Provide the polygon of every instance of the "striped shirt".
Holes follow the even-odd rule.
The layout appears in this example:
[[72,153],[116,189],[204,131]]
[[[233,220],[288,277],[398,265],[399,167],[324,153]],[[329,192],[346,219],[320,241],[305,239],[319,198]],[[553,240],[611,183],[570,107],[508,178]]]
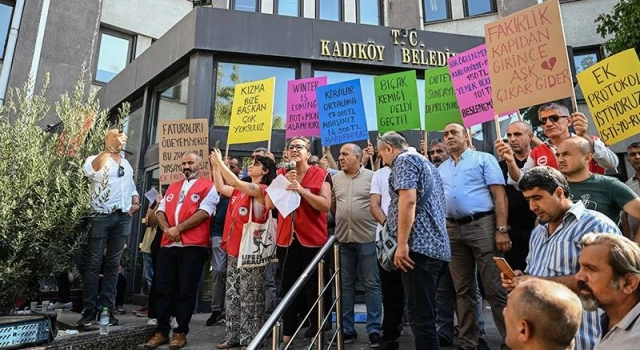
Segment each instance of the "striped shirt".
[[[603,214],[585,208],[581,201],[573,205],[565,214],[560,225],[550,236],[548,232],[548,224],[540,224],[533,230],[530,240],[530,251],[526,259],[527,265],[525,273],[532,276],[545,277],[568,276],[578,273],[579,267],[580,239],[589,232],[621,234],[615,223]],[[575,350],[589,350],[593,349],[600,333],[599,316],[600,311],[588,312],[584,310],[581,323],[576,336]]]

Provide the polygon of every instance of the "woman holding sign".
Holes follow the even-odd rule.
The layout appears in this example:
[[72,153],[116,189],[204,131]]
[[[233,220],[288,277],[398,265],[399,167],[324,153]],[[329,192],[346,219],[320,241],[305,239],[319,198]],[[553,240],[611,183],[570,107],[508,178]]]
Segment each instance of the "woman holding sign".
[[[285,176],[290,183],[287,189],[298,193],[301,197],[300,206],[293,212],[285,218],[279,213],[278,217],[277,236],[278,249],[277,256],[281,265],[282,275],[281,279],[282,295],[286,294],[300,276],[304,270],[328,239],[327,226],[327,213],[330,209],[331,199],[331,189],[327,181],[328,173],[324,170],[317,166],[311,166],[307,163],[310,156],[310,141],[303,137],[295,137],[290,140],[287,148],[289,160],[296,163],[295,168],[287,172]],[[283,318],[283,342],[288,343],[298,326],[298,312],[301,308],[302,295],[298,294],[294,302],[285,312]],[[304,287],[305,303],[304,310],[310,310],[318,296],[317,287],[317,268],[310,277]],[[315,333],[317,329],[317,317],[311,316],[309,331]],[[270,209],[275,207],[268,195],[265,202]]]
[[265,305],[264,290],[265,267],[237,268],[238,258],[244,225],[249,222],[249,214],[252,213],[251,221],[257,223],[263,223],[267,221],[270,212],[265,208],[266,188],[276,176],[275,161],[265,156],[256,156],[248,170],[248,174],[251,179],[251,183],[242,181],[232,172],[222,160],[221,152],[216,147],[210,156],[213,180],[217,190],[221,195],[231,197],[224,226],[221,248],[227,251],[228,256],[226,293],[225,297],[226,313],[226,324],[225,341],[217,345],[217,349],[226,349],[241,346],[246,347],[258,332],[264,322]]

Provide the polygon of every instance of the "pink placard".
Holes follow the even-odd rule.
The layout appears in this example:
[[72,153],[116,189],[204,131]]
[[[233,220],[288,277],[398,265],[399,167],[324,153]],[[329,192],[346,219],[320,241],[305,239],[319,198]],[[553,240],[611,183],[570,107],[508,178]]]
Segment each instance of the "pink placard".
[[319,86],[323,86],[327,84],[327,77],[315,77],[288,81],[287,106],[287,115],[286,138],[297,136],[319,136],[320,132],[316,94],[315,90]]
[[487,52],[485,44],[483,44],[449,58],[448,63],[449,70],[451,74],[452,82],[465,127],[469,127],[489,121],[494,120],[494,114],[491,85],[491,81],[489,75]]

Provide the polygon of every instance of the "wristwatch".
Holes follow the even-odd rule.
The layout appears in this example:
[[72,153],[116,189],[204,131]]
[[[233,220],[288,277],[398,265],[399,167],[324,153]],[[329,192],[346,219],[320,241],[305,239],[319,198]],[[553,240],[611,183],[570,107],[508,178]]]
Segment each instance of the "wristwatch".
[[498,227],[497,226],[496,231],[505,234],[503,233],[508,233],[509,229],[509,227],[507,226],[500,226],[502,227]]

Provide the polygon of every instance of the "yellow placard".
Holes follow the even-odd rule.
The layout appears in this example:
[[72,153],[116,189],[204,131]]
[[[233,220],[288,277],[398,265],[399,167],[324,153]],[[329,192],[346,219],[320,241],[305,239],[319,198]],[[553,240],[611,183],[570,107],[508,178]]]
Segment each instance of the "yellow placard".
[[228,144],[238,144],[269,140],[271,136],[272,119],[273,113],[274,96],[275,76],[267,79],[245,83],[237,84],[235,88],[234,97],[228,135]]
[[494,109],[497,114],[507,113],[515,109],[528,107],[568,97],[573,95],[573,85],[558,0],[550,0],[515,13],[484,26]]
[[629,49],[608,58],[593,65],[577,75],[578,81],[597,129],[603,142],[607,145],[612,145],[640,133],[640,61],[634,49]]

